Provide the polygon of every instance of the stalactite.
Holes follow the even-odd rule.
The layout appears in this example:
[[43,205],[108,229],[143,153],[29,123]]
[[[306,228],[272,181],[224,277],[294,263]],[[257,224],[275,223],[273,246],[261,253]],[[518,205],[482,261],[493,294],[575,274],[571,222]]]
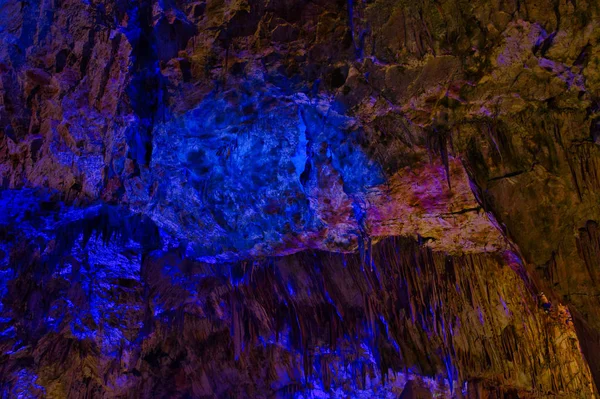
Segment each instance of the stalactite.
[[[261,261],[253,264],[242,263],[221,268],[217,265],[192,264],[185,267],[185,278],[178,284],[199,284],[189,306],[180,306],[161,312],[162,319],[155,316],[156,307],[171,295],[181,296],[185,291],[162,290],[165,283],[172,287],[174,276],[161,257],[151,252],[143,256],[140,288],[140,317],[145,333],[139,335],[146,343],[159,336],[173,336],[173,342],[188,346],[193,342],[212,342],[206,348],[229,345],[229,360],[241,368],[253,359],[255,351],[264,351],[272,356],[288,353],[291,364],[298,361],[298,374],[291,370],[287,389],[305,389],[300,384],[319,384],[324,387],[338,387],[343,378],[337,370],[337,365],[346,365],[356,389],[366,386],[369,367],[374,367],[383,382],[395,373],[410,369],[417,373],[445,379],[448,389],[459,390],[464,381],[485,376],[488,369],[505,376],[531,369],[531,375],[538,375],[561,355],[551,344],[556,339],[552,328],[543,327],[553,320],[533,301],[530,288],[523,283],[514,288],[514,269],[500,266],[496,259],[485,255],[452,256],[434,252],[411,240],[389,237],[367,247],[368,256],[375,268],[364,267],[360,254],[330,254],[316,251]],[[531,381],[532,387],[540,383],[548,390],[558,390],[564,383],[555,376],[545,382]],[[590,234],[587,230],[581,234],[582,251],[595,248],[583,240]],[[276,370],[266,371],[270,382],[281,378]],[[190,324],[195,326],[193,334],[180,335],[180,331],[190,331]],[[161,320],[171,320],[169,328],[161,327]],[[540,361],[538,353],[552,347]],[[582,384],[585,378],[583,374],[574,384]],[[145,344],[157,351],[157,344]],[[516,300],[502,302],[512,295]],[[175,251],[171,260],[179,259]],[[83,266],[79,273],[88,273]]]
[[236,361],[240,359],[241,354],[243,350],[244,333],[243,324],[242,311],[235,291],[232,291],[230,296],[231,310],[231,332],[234,348],[234,357]]
[[439,146],[441,159],[444,166],[448,187],[451,191],[452,188],[451,183],[449,163],[448,146],[448,136],[445,132],[443,133],[438,133]]
[[581,257],[584,261],[588,272],[589,277],[594,285],[597,284],[599,274],[597,271],[596,259],[600,259],[600,230],[597,223],[594,221],[588,221],[585,227],[579,230],[579,236],[577,240],[577,248]]

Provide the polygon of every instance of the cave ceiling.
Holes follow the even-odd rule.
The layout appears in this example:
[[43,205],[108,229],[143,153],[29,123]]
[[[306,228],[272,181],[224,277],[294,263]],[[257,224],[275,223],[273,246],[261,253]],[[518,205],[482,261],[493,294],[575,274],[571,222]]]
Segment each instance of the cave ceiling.
[[0,0],[0,398],[597,398],[600,385],[600,22],[600,3],[593,0],[204,0]]

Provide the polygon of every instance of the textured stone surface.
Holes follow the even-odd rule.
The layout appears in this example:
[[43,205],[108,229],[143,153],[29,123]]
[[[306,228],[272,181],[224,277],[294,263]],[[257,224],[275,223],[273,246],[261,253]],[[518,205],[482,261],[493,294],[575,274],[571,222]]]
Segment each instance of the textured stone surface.
[[[90,209],[75,217],[73,209],[46,210],[35,205],[47,203],[24,192],[9,198],[6,191],[3,198],[16,211],[9,219],[19,218],[25,232],[6,230],[4,241],[12,268],[6,269],[3,306],[2,375],[9,396],[25,390],[25,396],[65,397],[139,395],[147,397],[268,397],[302,392],[304,388],[325,392],[383,397],[399,393],[405,380],[422,374],[439,379],[437,383],[429,382],[428,388],[445,397],[475,389],[492,392],[499,388],[526,397],[553,396],[586,398],[592,395],[591,376],[581,353],[569,311],[559,304],[545,309],[520,274],[525,272],[514,253],[452,256],[421,247],[410,239],[389,238],[367,247],[362,254],[340,254],[318,251],[240,263],[209,264],[182,259],[177,249],[167,250],[158,230],[150,228],[151,220],[123,214],[110,207]],[[27,198],[36,200],[19,206],[15,203]]]
[[187,1],[5,1],[0,2],[0,151],[1,387],[4,396],[72,397],[262,397],[316,394],[398,396],[407,379],[416,378],[404,394],[414,396],[424,388],[436,396],[501,397],[591,397],[600,383],[600,253],[599,62],[600,6],[594,1],[391,1],[267,0]]

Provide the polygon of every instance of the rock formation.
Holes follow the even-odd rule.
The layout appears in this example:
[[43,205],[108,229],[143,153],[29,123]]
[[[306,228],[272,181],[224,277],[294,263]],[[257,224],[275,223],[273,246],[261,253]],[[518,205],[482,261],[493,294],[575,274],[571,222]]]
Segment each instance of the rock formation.
[[37,398],[597,398],[600,385],[600,3],[592,0],[196,0],[0,0],[0,397]]

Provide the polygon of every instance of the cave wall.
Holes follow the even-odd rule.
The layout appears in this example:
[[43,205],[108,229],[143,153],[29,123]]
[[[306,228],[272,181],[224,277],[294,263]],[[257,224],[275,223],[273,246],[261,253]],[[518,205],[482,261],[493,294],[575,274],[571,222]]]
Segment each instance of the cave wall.
[[600,6],[596,1],[464,1],[314,0],[140,1],[8,0],[0,2],[0,234],[2,354],[0,383],[5,396],[66,397],[251,397],[305,394],[311,390],[340,394],[391,395],[412,378],[438,396],[501,397],[592,397],[600,384],[600,274],[598,114]]
[[[582,355],[570,310],[558,303],[540,303],[520,260],[513,252],[454,256],[428,249],[412,239],[393,237],[366,246],[364,253],[340,253],[311,251],[260,260],[213,264],[184,259],[180,250],[167,249],[162,236],[148,218],[120,213],[117,208],[104,207],[89,210],[62,228],[56,226],[71,209],[36,209],[40,199],[29,196],[30,202],[21,208],[19,224],[47,235],[30,238],[25,232],[5,230],[4,242],[10,259],[5,263],[3,285],[2,381],[5,396],[44,397],[297,397],[311,391],[346,396],[388,397],[401,392],[407,379],[416,379],[439,397],[500,397],[541,397],[590,398],[594,391],[590,370]],[[29,193],[20,193],[11,200],[22,201]]]

